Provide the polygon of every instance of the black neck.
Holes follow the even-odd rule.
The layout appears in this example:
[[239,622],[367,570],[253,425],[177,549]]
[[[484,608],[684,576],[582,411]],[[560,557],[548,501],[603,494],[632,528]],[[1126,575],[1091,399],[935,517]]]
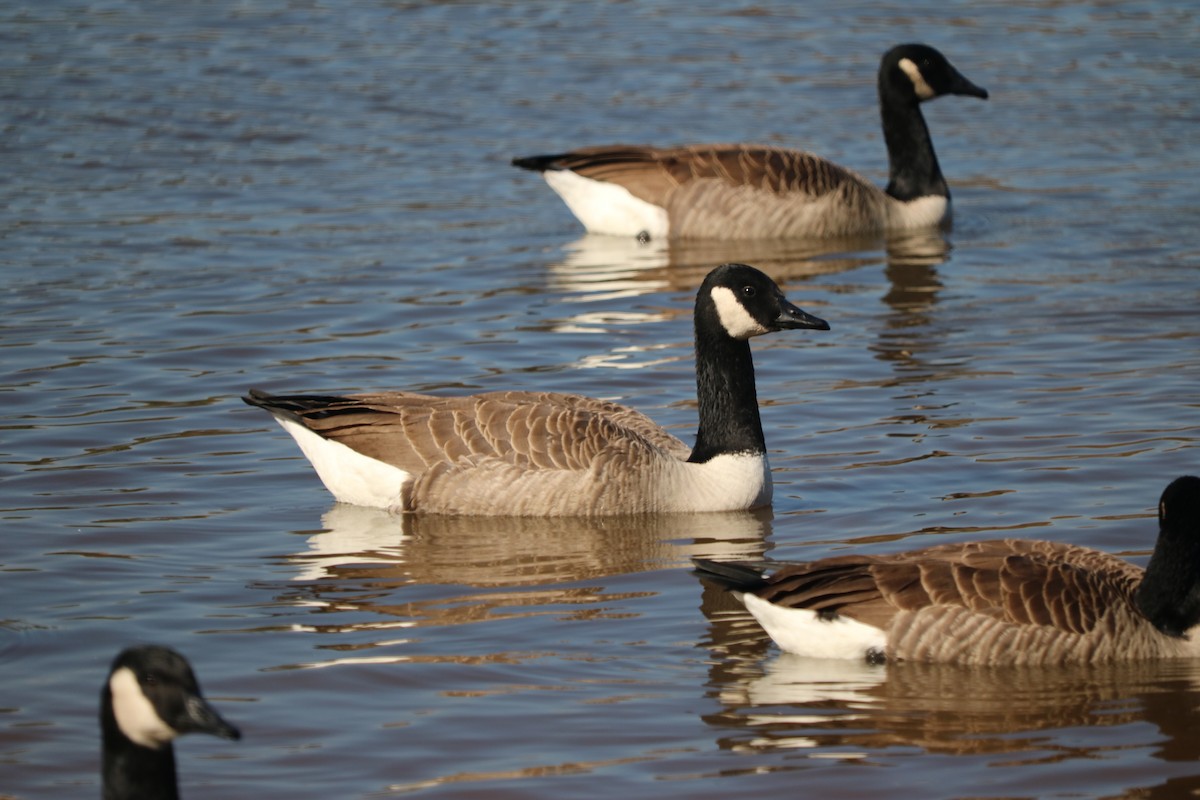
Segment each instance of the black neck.
[[699,406],[699,425],[695,446],[689,458],[691,462],[703,463],[719,455],[733,453],[765,453],[765,442],[759,413],[750,345],[748,341],[733,339],[722,331],[716,333],[703,331],[701,324],[696,325],[696,347],[697,394]]
[[1164,546],[1164,535],[1160,534],[1159,541],[1148,565],[1142,581],[1135,592],[1134,600],[1140,612],[1162,633],[1177,637],[1184,636],[1186,631],[1200,623],[1200,589],[1195,572],[1200,554],[1200,543],[1175,541]]
[[889,157],[889,181],[885,192],[900,201],[907,201],[926,196],[938,196],[949,197],[949,190],[941,172],[933,147],[929,132],[915,95],[901,96],[895,90],[880,86],[882,126]]
[[110,719],[103,724],[103,800],[178,800],[176,764],[172,745],[167,744],[158,750],[138,746],[117,730],[115,719]]

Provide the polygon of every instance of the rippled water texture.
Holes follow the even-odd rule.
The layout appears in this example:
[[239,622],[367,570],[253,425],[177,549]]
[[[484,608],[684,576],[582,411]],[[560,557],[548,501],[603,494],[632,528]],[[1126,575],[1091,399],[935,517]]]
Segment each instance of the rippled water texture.
[[[645,2],[541,3],[101,2],[0,5],[0,260],[3,264],[0,546],[0,797],[62,798],[98,795],[97,695],[110,658],[129,642],[165,642],[189,655],[213,704],[244,729],[241,743],[189,736],[177,748],[187,798],[733,797],[757,794],[821,797],[1172,797],[1200,786],[1200,664],[1025,672],[898,666],[880,670],[783,658],[729,599],[701,586],[686,568],[689,556],[799,558],[1008,535],[1057,538],[1123,553],[1141,564],[1153,543],[1155,501],[1170,478],[1200,470],[1197,93],[1200,27],[1189,3],[728,3]],[[758,388],[778,491],[771,513],[596,521],[405,519],[333,504],[284,432],[237,397],[251,386],[280,391],[555,389],[633,403],[687,439],[695,426],[690,304],[703,273],[730,258],[755,264],[778,278],[795,302],[832,322],[831,332],[786,332],[755,342]],[[940,99],[926,113],[957,206],[954,232],[899,241],[667,246],[588,238],[539,177],[510,168],[509,158],[592,142],[759,141],[809,147],[883,184],[886,170],[873,82],[879,55],[891,44],[915,39],[939,46],[991,99]]]

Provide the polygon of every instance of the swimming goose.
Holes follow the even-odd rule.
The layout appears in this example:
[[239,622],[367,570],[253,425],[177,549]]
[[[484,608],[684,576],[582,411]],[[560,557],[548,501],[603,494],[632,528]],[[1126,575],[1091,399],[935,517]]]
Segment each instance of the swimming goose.
[[476,515],[607,515],[655,512],[730,511],[764,506],[771,501],[771,482],[757,400],[749,338],[782,329],[828,329],[828,323],[792,305],[771,278],[747,264],[725,264],[709,272],[696,295],[694,318],[699,427],[692,449],[639,412],[611,402],[574,395],[513,391],[446,398],[406,392],[336,396],[275,396],[252,390],[245,403],[267,409],[294,438],[324,483],[339,501],[400,511]]
[[988,98],[988,92],[969,81],[936,49],[919,43],[894,46],[882,58],[877,79],[883,130],[889,157],[890,180],[884,191],[857,174],[809,153],[766,145],[722,144],[662,148],[624,145],[589,147],[561,154],[514,158],[513,165],[539,172],[590,233],[657,238],[715,238],[726,239],[848,236],[936,226],[950,221],[950,198],[919,103],[949,94]]
[[742,564],[696,560],[698,575],[731,589],[781,649],[800,655],[830,658],[938,662],[985,665],[1037,665],[1200,657],[1200,478],[1187,476],[1176,479],[1163,492],[1159,506],[1159,537],[1146,570],[1106,553],[1064,543],[1013,539],[941,545],[897,555],[839,556],[779,568],[766,578],[759,569]]
[[195,732],[211,734],[226,739],[240,739],[240,731],[221,717],[202,696],[192,669],[184,657],[170,648],[154,645],[126,648],[114,660],[102,693],[100,719],[103,741],[103,800],[174,800],[178,795],[175,760],[172,742],[178,735]]

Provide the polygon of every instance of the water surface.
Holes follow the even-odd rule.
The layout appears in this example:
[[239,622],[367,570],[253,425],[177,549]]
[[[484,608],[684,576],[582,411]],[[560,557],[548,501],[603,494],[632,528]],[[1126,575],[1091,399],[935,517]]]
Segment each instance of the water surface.
[[[186,737],[178,749],[185,797],[719,797],[806,789],[813,797],[1166,797],[1200,787],[1197,664],[1032,672],[814,664],[781,656],[729,599],[702,587],[687,570],[688,558],[806,558],[1008,535],[1056,538],[1147,559],[1158,495],[1171,478],[1200,469],[1197,93],[1195,10],[1171,3],[730,3],[717,11],[666,1],[576,3],[51,3],[0,8],[2,348],[0,611],[0,797],[94,797],[98,792],[97,694],[110,658],[129,642],[166,642],[190,656],[213,702],[245,732],[241,743]],[[688,438],[695,426],[690,307],[703,273],[722,260],[749,261],[777,277],[795,303],[831,321],[831,332],[783,332],[753,345],[777,497],[768,513],[587,521],[408,519],[334,504],[284,432],[237,397],[252,385],[277,391],[554,389],[627,401]],[[957,207],[952,233],[893,241],[660,245],[589,238],[540,179],[509,167],[510,157],[599,142],[763,141],[811,148],[882,183],[887,179],[873,81],[880,53],[910,39],[938,45],[991,99],[940,99],[926,113]]]

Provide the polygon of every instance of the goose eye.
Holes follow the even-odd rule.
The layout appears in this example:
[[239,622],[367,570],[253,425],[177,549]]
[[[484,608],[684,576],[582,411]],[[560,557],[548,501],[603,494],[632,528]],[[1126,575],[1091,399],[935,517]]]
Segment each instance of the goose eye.
[[755,287],[747,285],[742,288],[742,293],[744,297],[750,298],[756,296],[756,291]]

